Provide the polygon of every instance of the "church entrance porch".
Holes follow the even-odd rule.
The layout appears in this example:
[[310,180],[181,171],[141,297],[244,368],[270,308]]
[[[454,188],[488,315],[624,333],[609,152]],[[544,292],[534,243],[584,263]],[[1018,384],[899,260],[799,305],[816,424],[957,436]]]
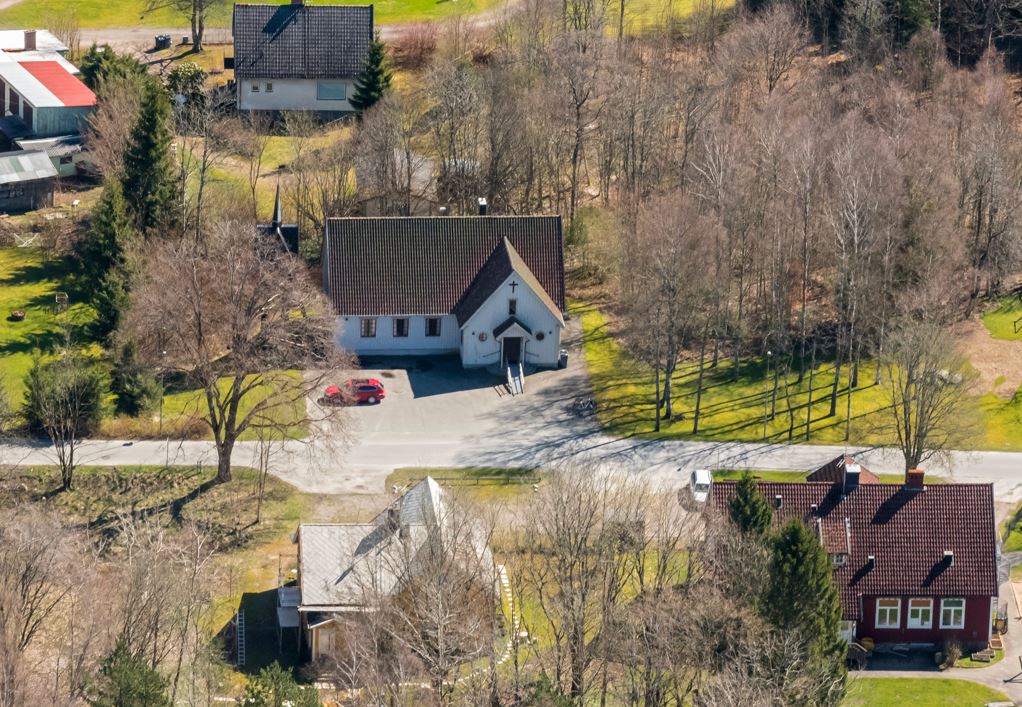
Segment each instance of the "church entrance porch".
[[502,366],[516,366],[522,362],[522,356],[523,338],[516,336],[509,336],[502,339]]

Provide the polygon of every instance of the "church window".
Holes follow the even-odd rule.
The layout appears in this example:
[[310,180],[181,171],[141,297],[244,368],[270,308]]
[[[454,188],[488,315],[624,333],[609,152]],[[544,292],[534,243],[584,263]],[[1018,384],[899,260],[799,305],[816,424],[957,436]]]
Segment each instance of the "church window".
[[376,319],[372,318],[364,318],[360,320],[360,336],[363,338],[372,338],[376,336]]
[[517,299],[509,299],[508,306],[508,312],[509,316],[515,316],[517,313]]
[[409,320],[406,318],[395,318],[393,321],[393,336],[396,338],[407,337],[409,332]]
[[441,330],[441,319],[438,317],[426,318],[426,337],[439,337]]

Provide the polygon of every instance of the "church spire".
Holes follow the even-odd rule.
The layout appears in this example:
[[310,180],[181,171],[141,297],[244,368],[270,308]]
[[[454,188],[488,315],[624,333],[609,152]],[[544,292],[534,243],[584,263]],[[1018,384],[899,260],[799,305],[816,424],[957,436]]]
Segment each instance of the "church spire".
[[270,224],[272,229],[279,229],[283,223],[280,187],[279,180],[276,186],[276,192],[274,208]]

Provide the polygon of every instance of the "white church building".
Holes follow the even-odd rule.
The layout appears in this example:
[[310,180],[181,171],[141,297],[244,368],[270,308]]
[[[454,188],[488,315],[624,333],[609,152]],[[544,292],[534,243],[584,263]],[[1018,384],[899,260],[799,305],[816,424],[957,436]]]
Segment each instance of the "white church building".
[[339,318],[338,346],[360,355],[421,355],[459,353],[463,367],[505,367],[520,364],[540,368],[557,366],[565,311],[563,236],[560,216],[438,216],[426,217],[332,218],[326,223],[323,258],[323,284]]

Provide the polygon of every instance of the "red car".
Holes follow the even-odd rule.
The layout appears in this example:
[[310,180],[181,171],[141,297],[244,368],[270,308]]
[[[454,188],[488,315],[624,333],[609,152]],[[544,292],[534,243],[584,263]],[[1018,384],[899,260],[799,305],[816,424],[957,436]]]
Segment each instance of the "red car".
[[386,394],[383,384],[376,378],[368,379],[350,379],[342,386],[328,386],[324,392],[324,400],[325,404],[340,405],[366,403],[376,404],[385,398]]

